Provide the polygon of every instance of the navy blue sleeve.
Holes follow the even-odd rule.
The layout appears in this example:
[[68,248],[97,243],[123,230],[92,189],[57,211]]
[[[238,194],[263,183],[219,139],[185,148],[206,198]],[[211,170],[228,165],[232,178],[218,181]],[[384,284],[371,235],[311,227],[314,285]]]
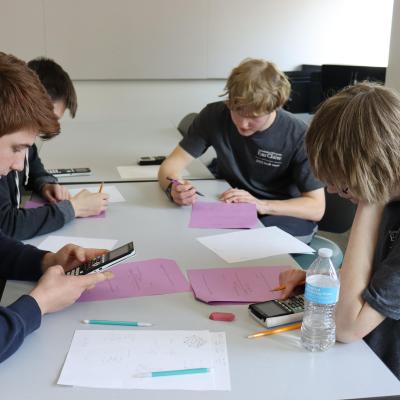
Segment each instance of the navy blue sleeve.
[[37,146],[34,143],[30,149],[29,147],[29,153],[28,157],[29,163],[29,168],[25,165],[25,174],[29,169],[29,176],[28,183],[26,189],[36,192],[36,193],[40,195],[43,185],[47,183],[58,183],[57,178],[50,174],[46,171],[40,158],[38,154]]
[[[26,336],[40,326],[41,318],[41,312],[38,305],[34,299],[30,296],[24,295],[9,307],[0,307],[0,362],[7,358],[17,350]],[[30,245],[26,245],[6,237],[0,231],[0,278],[6,279],[29,280],[37,280],[42,274],[41,267],[43,256],[47,253]]]
[[28,295],[24,295],[8,307],[0,307],[0,363],[9,357],[20,347],[26,336],[38,328],[39,328],[41,321],[41,311],[35,299]]
[[14,180],[14,173],[12,172],[0,180],[0,229],[5,235],[18,240],[24,240],[29,239],[35,236],[45,234],[61,228],[74,217],[74,212],[71,203],[66,200],[60,203],[54,204],[48,204],[38,208],[30,209],[18,208],[16,200],[16,184]]

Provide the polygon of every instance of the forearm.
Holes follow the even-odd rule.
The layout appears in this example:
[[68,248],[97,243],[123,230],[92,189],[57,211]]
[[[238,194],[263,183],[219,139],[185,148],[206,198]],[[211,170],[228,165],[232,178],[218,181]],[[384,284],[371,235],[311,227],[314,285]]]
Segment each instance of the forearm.
[[40,326],[41,320],[41,312],[39,307],[35,300],[30,296],[24,295],[14,303],[8,307],[0,307],[0,362],[2,362],[13,354],[21,345],[27,335],[35,330]]
[[180,179],[182,172],[186,166],[190,164],[193,159],[193,157],[179,146],[177,146],[161,165],[158,174],[159,184],[164,191],[168,186],[171,182],[166,178]]
[[[372,315],[374,310],[366,304],[362,297],[363,292],[367,286],[370,280],[372,270],[374,253],[377,242],[378,232],[384,206],[377,205],[359,204],[357,209],[346,252],[342,266],[340,276],[341,285],[339,301],[337,305],[336,314],[337,331],[338,339],[342,341],[350,341],[364,336],[372,330],[379,321],[379,315]],[[371,321],[376,319],[376,323]]]
[[319,221],[322,217],[324,213],[324,203],[316,199],[305,197],[296,198],[285,200],[260,200],[259,214],[266,215],[288,216],[314,221]]

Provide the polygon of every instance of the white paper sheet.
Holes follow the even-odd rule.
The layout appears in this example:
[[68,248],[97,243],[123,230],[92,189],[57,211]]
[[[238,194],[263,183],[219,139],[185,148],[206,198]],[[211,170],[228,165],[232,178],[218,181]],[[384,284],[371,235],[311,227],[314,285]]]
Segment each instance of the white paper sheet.
[[[108,194],[109,196],[109,201],[110,203],[119,202],[124,202],[126,201],[116,186],[108,185],[104,185],[103,190],[103,192]],[[100,185],[101,184],[94,186],[84,186],[77,188],[73,188],[69,189],[71,196],[73,196],[80,192],[81,190],[86,189],[93,193],[94,193],[98,192]]]
[[[159,165],[143,165],[145,166],[137,165],[133,165],[129,166],[118,166],[117,169],[122,179],[138,179],[136,180],[145,179],[151,179],[158,180],[158,171],[160,167]],[[187,170],[183,170],[182,175],[184,177],[190,176]]]
[[[77,330],[74,335],[72,343],[57,384],[86,387],[101,388],[151,389],[166,390],[170,389],[191,390],[230,390],[229,362],[227,357],[225,332],[215,334],[205,331],[156,331],[152,330],[142,331],[116,330]],[[212,368],[212,372],[208,373],[191,375],[182,375],[154,378],[138,378],[134,375],[143,372],[195,368],[201,367]]]
[[51,251],[56,252],[66,245],[71,243],[82,247],[89,248],[95,248],[106,249],[110,250],[114,248],[118,241],[114,239],[99,239],[95,238],[75,237],[61,236],[51,235],[38,245],[39,249]]
[[290,253],[314,253],[313,249],[304,243],[287,233],[276,227],[265,227],[263,228],[243,231],[197,238],[202,244],[210,249],[227,262],[232,263]]

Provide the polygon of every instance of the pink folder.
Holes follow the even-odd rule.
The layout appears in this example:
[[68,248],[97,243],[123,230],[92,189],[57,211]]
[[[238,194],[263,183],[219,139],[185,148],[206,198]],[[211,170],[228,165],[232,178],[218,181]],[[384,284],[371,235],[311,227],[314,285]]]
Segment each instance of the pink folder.
[[270,291],[279,285],[279,275],[281,271],[293,268],[289,266],[271,266],[269,267],[245,267],[223,268],[197,269],[192,269],[187,272],[189,280],[196,298],[207,303],[226,303],[230,302],[237,303],[248,303],[259,302],[276,299],[280,297],[280,292],[276,292]]
[[132,262],[120,264],[110,269],[114,275],[113,279],[102,282],[94,288],[83,293],[78,301],[86,301],[107,300],[121,298],[135,297],[157,295],[182,292],[190,292],[190,286],[188,282],[175,261],[167,259],[152,259],[146,261]]
[[193,204],[189,227],[196,228],[220,228],[224,229],[245,228],[253,228],[259,225],[257,214],[256,205],[248,203],[227,203],[219,201],[217,202],[201,202],[199,201]]

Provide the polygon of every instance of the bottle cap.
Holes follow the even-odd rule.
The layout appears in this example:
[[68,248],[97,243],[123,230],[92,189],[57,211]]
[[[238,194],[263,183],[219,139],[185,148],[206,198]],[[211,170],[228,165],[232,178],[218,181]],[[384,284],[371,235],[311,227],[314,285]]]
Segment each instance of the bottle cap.
[[328,258],[332,257],[333,253],[332,249],[326,248],[320,248],[318,251],[318,255],[323,258]]

